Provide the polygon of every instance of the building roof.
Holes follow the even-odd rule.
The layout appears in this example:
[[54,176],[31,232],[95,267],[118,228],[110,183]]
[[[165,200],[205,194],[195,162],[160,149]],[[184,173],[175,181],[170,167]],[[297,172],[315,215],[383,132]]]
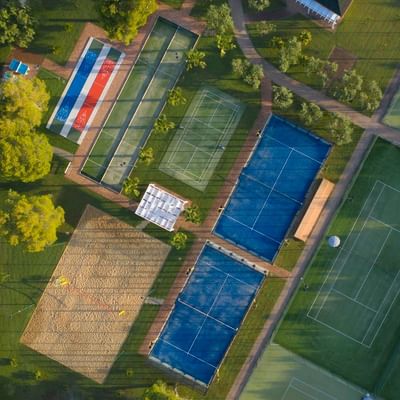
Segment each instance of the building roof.
[[145,219],[169,231],[172,231],[177,220],[180,214],[184,209],[185,201],[150,183],[144,194],[135,213]]
[[317,0],[318,2],[330,10],[337,14],[341,16],[343,16],[347,9],[350,5],[352,0]]

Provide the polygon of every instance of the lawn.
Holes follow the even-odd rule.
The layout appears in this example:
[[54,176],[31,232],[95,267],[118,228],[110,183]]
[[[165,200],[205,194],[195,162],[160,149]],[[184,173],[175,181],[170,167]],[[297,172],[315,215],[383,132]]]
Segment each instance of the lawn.
[[242,0],[242,2],[243,8],[245,13],[250,15],[252,16],[256,16],[261,13],[270,12],[275,12],[286,7],[285,1],[281,0],[271,0],[270,3],[269,7],[264,10],[260,12],[255,10],[250,7],[249,8],[248,0]]
[[[305,54],[327,60],[335,46],[342,47],[357,57],[355,67],[360,74],[364,76],[366,80],[376,80],[380,85],[382,89],[386,88],[397,66],[400,55],[400,43],[397,39],[400,29],[400,15],[397,0],[353,0],[352,4],[336,31],[332,32],[317,25],[312,20],[299,15],[286,19],[273,21],[277,26],[277,31],[266,37],[258,36],[253,25],[248,26],[249,33],[258,52],[266,59],[274,64],[277,64],[277,50],[271,48],[268,43],[273,36],[278,35],[286,38],[298,34],[303,30],[309,30],[313,37],[312,44],[306,49]],[[288,73],[294,78],[316,88],[320,89],[320,83],[315,81],[313,77],[307,77],[302,66],[297,66],[290,69]]]
[[232,166],[238,155],[250,129],[256,119],[260,109],[260,92],[243,83],[239,78],[233,75],[231,65],[232,59],[242,55],[240,50],[236,49],[221,59],[218,54],[213,38],[203,37],[199,40],[197,48],[206,53],[207,69],[184,72],[177,85],[182,88],[184,96],[187,100],[186,105],[173,107],[168,104],[163,111],[169,119],[179,125],[197,91],[204,85],[215,87],[241,101],[245,107],[243,115],[213,174],[207,187],[204,192],[195,189],[164,173],[159,170],[160,163],[176,131],[172,131],[165,135],[153,133],[148,140],[146,147],[153,147],[155,161],[149,166],[138,163],[130,176],[138,176],[143,186],[151,182],[156,182],[169,189],[192,201],[200,206],[204,218],[207,214],[222,186]]
[[[66,222],[62,228],[58,241],[43,252],[36,254],[26,254],[18,247],[12,247],[0,241],[0,272],[10,274],[9,279],[0,285],[0,398],[14,400],[25,399],[28,392],[31,399],[47,398],[52,394],[64,391],[68,388],[84,394],[84,399],[115,399],[116,391],[133,384],[142,388],[151,384],[159,375],[158,371],[146,366],[145,359],[136,353],[158,311],[158,306],[145,305],[136,321],[120,355],[104,385],[100,386],[63,367],[59,364],[19,344],[19,339],[44,288],[67,243],[68,237],[67,232],[71,232],[77,224],[86,204],[90,204],[134,226],[142,220],[131,212],[93,193],[70,182],[62,176],[67,163],[63,160],[55,158],[51,174],[39,182],[31,184],[0,184],[0,200],[4,199],[8,188],[12,187],[21,192],[33,194],[52,193],[55,203],[62,206],[66,213]],[[153,287],[153,294],[161,298],[166,295],[191,245],[193,237],[191,235],[187,248],[183,251],[172,250],[164,266]],[[154,236],[164,241],[170,241],[171,233],[154,231]],[[44,377],[39,382],[33,378],[34,372],[39,369]],[[126,368],[133,368],[134,378],[126,376]],[[9,363],[10,358],[15,358],[18,365],[12,368]],[[147,232],[152,234],[153,230],[149,226]]]
[[51,145],[57,147],[61,148],[71,153],[75,153],[78,147],[78,145],[70,140],[69,140],[58,134],[52,132],[45,127],[55,107],[61,96],[67,82],[66,80],[43,68],[40,68],[37,77],[45,82],[48,91],[50,95],[48,110],[44,115],[42,119],[43,122],[40,128],[41,131],[45,133]]
[[77,41],[86,22],[91,22],[98,23],[98,15],[95,0],[61,0],[57,1],[49,0],[30,0],[29,4],[33,11],[33,15],[38,21],[35,38],[28,48],[29,51],[42,54],[47,57],[60,64],[66,63]]
[[[400,185],[398,171],[400,167],[400,149],[379,138],[369,154],[351,189],[327,232],[325,237],[334,234],[341,238],[343,250],[332,249],[323,241],[303,280],[309,286],[308,290],[299,290],[288,309],[275,338],[277,343],[356,384],[385,397],[389,400],[398,398],[400,369],[398,361],[400,348],[399,342],[400,324],[396,316],[400,309],[400,300],[397,295],[399,266],[397,254],[399,218],[397,210]],[[385,182],[385,192],[375,189],[373,185],[383,185],[377,181]]]
[[12,49],[10,46],[2,45],[0,47],[0,65],[3,64],[5,64],[10,53]]

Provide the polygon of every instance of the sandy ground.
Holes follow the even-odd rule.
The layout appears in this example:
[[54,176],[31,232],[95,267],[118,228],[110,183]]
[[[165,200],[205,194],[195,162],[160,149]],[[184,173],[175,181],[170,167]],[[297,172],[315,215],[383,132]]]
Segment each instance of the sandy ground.
[[57,266],[21,338],[22,343],[99,383],[103,383],[144,301],[170,250],[169,246],[88,205]]

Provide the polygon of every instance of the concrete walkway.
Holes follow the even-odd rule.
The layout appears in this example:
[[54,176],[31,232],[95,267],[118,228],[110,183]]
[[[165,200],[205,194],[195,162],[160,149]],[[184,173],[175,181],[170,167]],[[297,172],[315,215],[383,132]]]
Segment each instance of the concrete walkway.
[[[365,131],[361,138],[346,167],[315,227],[309,240],[282,292],[249,355],[235,381],[228,395],[227,399],[238,399],[241,393],[266,345],[270,340],[275,329],[298,285],[300,279],[318,247],[330,222],[341,203],[346,190],[350,184],[361,164],[376,135],[384,138],[395,144],[400,144],[400,132],[385,126],[379,122],[382,111],[382,107],[370,118],[289,77],[264,60],[256,51],[246,30],[245,21],[241,0],[229,0],[234,21],[236,38],[245,56],[254,64],[262,65],[265,75],[276,84],[287,87],[296,94],[316,104],[328,111],[344,114],[355,124],[363,127]],[[400,78],[395,77],[395,81]]]

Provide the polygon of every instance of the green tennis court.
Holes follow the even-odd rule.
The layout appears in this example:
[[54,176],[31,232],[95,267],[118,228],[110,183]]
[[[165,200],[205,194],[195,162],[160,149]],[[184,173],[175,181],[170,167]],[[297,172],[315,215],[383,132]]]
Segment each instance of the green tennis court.
[[296,355],[276,344],[270,344],[265,351],[246,385],[242,394],[239,400],[360,400],[365,391],[339,378]]
[[398,317],[400,310],[400,214],[398,209],[400,202],[400,149],[379,138],[368,156],[343,205],[329,229],[327,236],[336,235],[340,237],[341,243],[338,249],[329,248],[325,239],[304,279],[308,289],[298,291],[275,338],[277,343],[350,381],[391,400],[397,399],[400,386],[398,378],[400,374],[400,322]]
[[196,35],[160,17],[156,23],[124,85],[124,86],[96,140],[81,172],[91,178],[116,190],[120,190],[123,182],[130,172],[157,118],[165,103],[168,91],[174,86],[185,65],[185,53],[194,46],[197,39]]
[[220,160],[234,132],[244,110],[242,103],[234,98],[215,88],[205,87],[197,92],[186,113],[173,139],[166,152],[160,165],[160,170],[199,190],[204,191]]
[[399,90],[394,96],[391,103],[389,108],[383,119],[383,122],[388,125],[394,128],[400,129],[400,88]]

